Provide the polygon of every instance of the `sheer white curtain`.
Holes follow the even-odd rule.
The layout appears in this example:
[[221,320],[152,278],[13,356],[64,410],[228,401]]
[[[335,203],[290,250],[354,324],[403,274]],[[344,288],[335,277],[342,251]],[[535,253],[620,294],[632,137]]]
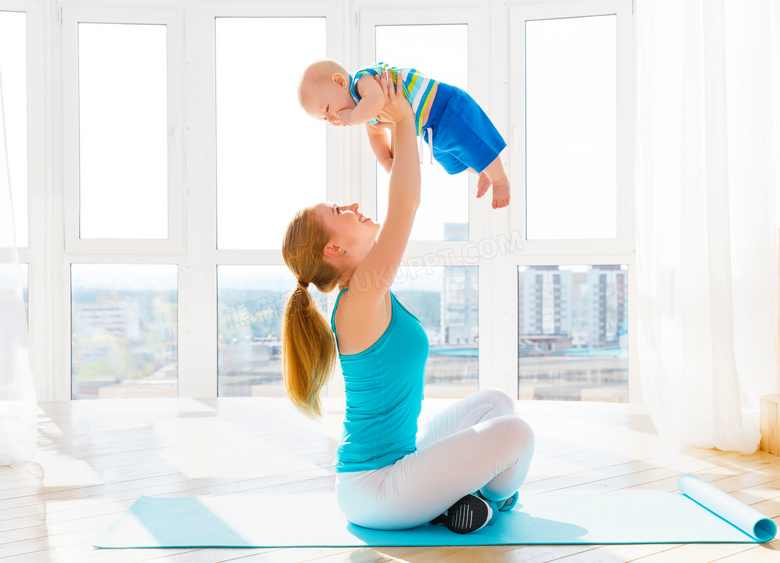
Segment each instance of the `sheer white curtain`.
[[780,28],[775,0],[638,0],[636,13],[638,75],[636,192],[640,367],[644,400],[659,431],[685,445],[752,453],[760,442],[759,409],[760,395],[778,392],[777,345],[777,225],[775,199],[780,163],[780,65],[777,38]]
[[30,370],[28,347],[28,336],[17,250],[15,244],[15,235],[8,166],[2,91],[2,74],[0,74],[0,466],[28,461],[33,457],[37,436],[36,422],[37,410],[34,387]]

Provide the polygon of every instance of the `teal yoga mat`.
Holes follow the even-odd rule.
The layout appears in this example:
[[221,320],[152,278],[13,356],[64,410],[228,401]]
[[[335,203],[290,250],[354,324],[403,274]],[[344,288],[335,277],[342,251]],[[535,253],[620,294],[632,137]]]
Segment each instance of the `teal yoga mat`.
[[94,545],[100,548],[223,547],[326,547],[476,545],[667,543],[701,543],[716,542],[759,543],[773,540],[777,527],[772,520],[694,476],[686,473],[678,482],[680,493],[545,494],[522,495],[514,510],[501,514],[496,523],[469,535],[454,534],[442,526],[427,525],[403,531],[384,531],[362,528],[348,523],[340,513],[333,494],[317,493],[291,500],[284,497],[271,498],[245,494],[208,497],[160,498],[141,497],[102,536]]

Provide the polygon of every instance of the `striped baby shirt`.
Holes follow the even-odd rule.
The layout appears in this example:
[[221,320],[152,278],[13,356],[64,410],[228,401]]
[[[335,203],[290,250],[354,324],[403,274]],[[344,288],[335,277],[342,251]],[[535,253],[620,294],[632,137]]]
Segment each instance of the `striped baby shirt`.
[[[425,76],[417,70],[412,68],[399,68],[390,66],[383,62],[378,62],[371,66],[360,69],[351,76],[350,93],[357,104],[360,100],[360,96],[357,90],[357,84],[360,79],[367,74],[376,75],[386,70],[390,70],[394,84],[398,85],[398,74],[402,75],[403,83],[403,94],[410,103],[415,113],[415,120],[417,135],[421,136],[424,123],[422,122],[426,109],[430,107],[433,101],[432,91],[437,82]],[[373,124],[378,123],[378,119],[372,119],[368,123]]]

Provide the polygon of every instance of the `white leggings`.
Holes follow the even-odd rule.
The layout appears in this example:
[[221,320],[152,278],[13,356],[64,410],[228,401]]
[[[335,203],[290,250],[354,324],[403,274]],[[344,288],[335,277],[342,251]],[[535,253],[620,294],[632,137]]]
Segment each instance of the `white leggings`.
[[494,389],[484,389],[464,398],[443,411],[421,427],[418,433],[417,451],[384,468],[369,471],[337,473],[336,496],[342,512],[350,522],[363,527],[392,530],[415,527],[428,522],[444,512],[463,496],[479,491],[488,500],[501,501],[515,494],[526,477],[534,449],[534,435],[528,424],[514,415],[514,402],[506,393]]

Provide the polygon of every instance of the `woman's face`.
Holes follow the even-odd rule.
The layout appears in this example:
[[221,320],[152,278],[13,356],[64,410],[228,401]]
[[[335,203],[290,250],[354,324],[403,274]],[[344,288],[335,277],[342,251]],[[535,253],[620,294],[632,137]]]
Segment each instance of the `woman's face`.
[[322,203],[315,206],[314,212],[330,234],[329,246],[334,246],[333,254],[342,253],[345,249],[349,253],[368,252],[375,241],[380,225],[374,222],[359,211],[358,203],[353,203],[349,205],[339,205],[332,203]]

